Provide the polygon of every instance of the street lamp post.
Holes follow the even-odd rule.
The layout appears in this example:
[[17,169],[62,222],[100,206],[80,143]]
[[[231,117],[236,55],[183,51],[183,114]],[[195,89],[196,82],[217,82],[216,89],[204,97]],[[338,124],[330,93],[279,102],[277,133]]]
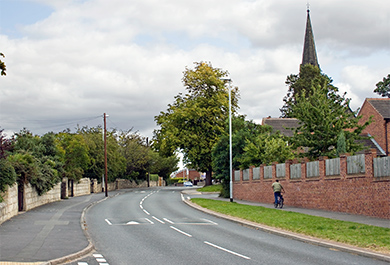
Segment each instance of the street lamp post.
[[230,181],[229,185],[230,189],[230,202],[233,202],[233,178],[232,173],[233,175],[232,158],[232,113],[231,108],[232,110],[231,103],[231,84],[232,80],[230,79],[223,79],[221,80],[225,81],[229,83],[229,157],[230,171],[229,178],[230,176]]

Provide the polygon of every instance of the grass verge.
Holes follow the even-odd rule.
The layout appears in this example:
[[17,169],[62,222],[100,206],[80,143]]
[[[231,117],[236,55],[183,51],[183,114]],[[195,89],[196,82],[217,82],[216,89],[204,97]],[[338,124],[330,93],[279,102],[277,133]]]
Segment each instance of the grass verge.
[[214,184],[216,185],[211,185],[207,186],[197,189],[197,191],[202,192],[221,192],[222,188],[222,184]]
[[228,215],[241,218],[261,224],[283,229],[289,231],[311,236],[318,238],[332,240],[338,242],[369,249],[383,253],[390,254],[390,229],[351,222],[337,220],[298,213],[275,209],[271,209],[259,206],[253,206],[209,199],[194,198],[190,201],[210,210]]

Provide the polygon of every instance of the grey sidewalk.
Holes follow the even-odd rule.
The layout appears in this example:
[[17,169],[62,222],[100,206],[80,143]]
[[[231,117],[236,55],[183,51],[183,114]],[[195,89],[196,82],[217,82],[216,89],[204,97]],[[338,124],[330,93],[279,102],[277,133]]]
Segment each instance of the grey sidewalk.
[[[0,225],[0,264],[44,264],[50,261],[54,261],[48,264],[57,264],[68,257],[71,258],[90,252],[93,248],[86,236],[81,225],[81,218],[86,207],[98,201],[105,199],[104,193],[99,193],[78,197],[74,197],[44,205],[18,215],[5,222]],[[117,191],[108,193],[110,197],[119,193]]]

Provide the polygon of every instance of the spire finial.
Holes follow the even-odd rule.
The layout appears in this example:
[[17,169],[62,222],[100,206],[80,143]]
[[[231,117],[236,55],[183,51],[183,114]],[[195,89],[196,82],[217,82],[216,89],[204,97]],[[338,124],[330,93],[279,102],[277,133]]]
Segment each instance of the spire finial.
[[311,3],[307,2],[307,11],[309,14],[310,10],[310,4]]

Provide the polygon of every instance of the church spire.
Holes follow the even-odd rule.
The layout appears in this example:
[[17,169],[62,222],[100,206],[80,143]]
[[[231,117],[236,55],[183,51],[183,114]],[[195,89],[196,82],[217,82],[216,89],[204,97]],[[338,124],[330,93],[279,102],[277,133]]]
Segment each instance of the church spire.
[[302,63],[301,65],[310,64],[319,68],[315,46],[314,37],[311,24],[309,7],[308,5],[307,12],[306,32],[305,34],[304,45]]

